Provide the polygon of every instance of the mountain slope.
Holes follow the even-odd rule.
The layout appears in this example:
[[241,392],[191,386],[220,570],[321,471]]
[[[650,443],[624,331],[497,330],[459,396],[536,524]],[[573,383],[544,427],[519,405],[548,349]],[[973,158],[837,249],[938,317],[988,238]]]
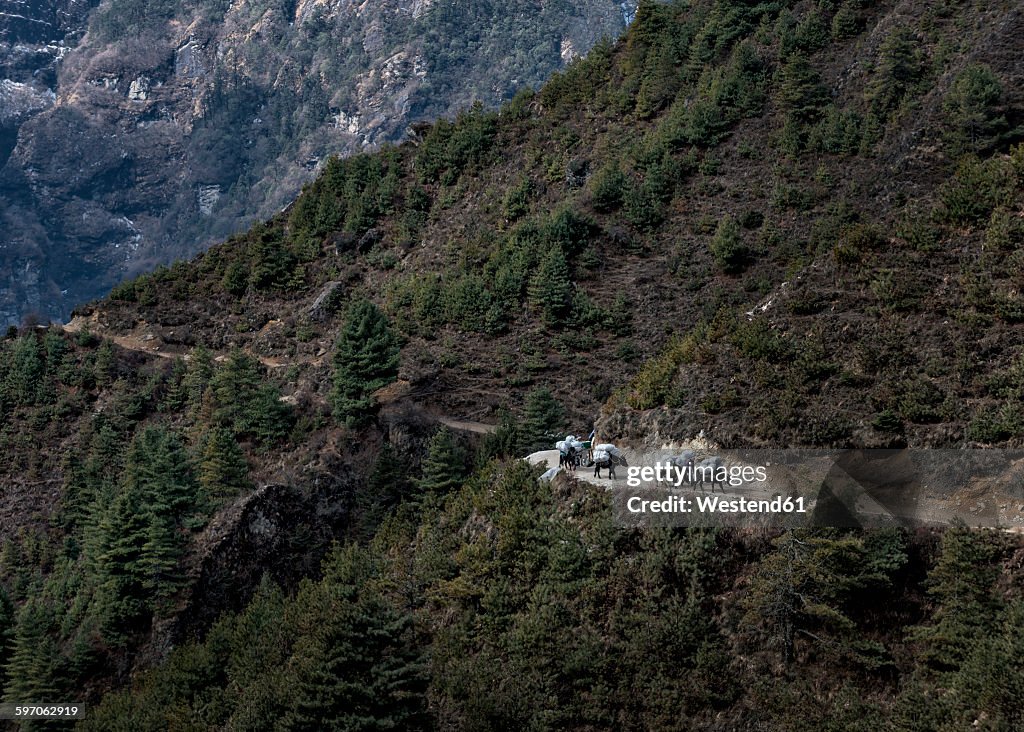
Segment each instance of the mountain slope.
[[[1012,632],[1020,611],[1020,546],[1012,537],[959,530],[935,534],[628,532],[612,527],[601,493],[572,481],[543,484],[517,459],[555,432],[584,433],[596,418],[600,435],[639,444],[705,437],[729,445],[933,446],[1018,445],[1021,440],[1022,115],[1021,12],[965,3],[923,8],[916,3],[750,3],[642,4],[630,31],[494,113],[479,108],[420,130],[403,145],[327,163],[318,179],[281,213],[197,257],[128,281],[76,314],[71,327],[10,332],[0,362],[5,550],[0,575],[15,608],[7,696],[44,684],[101,695],[148,666],[132,692],[110,696],[96,725],[125,714],[144,729],[200,716],[209,727],[300,697],[287,723],[297,727],[351,706],[351,697],[393,670],[415,719],[425,709],[438,727],[817,728],[835,716],[845,728],[960,729],[982,715],[1014,728]],[[435,426],[463,421],[493,424],[491,435],[455,439]],[[369,628],[387,651],[376,654],[352,636],[350,627]],[[267,656],[247,656],[249,632],[268,638]],[[57,659],[49,666],[29,663],[37,646]],[[1008,669],[979,683],[977,668]],[[357,690],[338,681],[358,667]],[[335,537],[360,546],[331,552]]]
[[[22,112],[0,111],[2,130],[0,193],[5,231],[0,268],[0,320],[7,325],[32,312],[61,321],[75,304],[102,295],[126,275],[197,253],[208,244],[281,209],[330,153],[349,153],[401,138],[410,122],[448,115],[479,100],[491,105],[506,99],[518,87],[537,83],[604,35],[617,35],[630,11],[630,3],[481,3],[384,1],[373,3],[145,3],[134,0],[111,0],[96,7],[74,2],[66,12],[32,0],[41,17],[18,23],[23,14],[4,13],[9,45],[1,55],[14,66],[0,94],[4,106],[17,103]],[[69,29],[46,38],[37,55],[29,54],[29,29],[46,27],[55,13]],[[17,69],[35,65],[29,78]]]

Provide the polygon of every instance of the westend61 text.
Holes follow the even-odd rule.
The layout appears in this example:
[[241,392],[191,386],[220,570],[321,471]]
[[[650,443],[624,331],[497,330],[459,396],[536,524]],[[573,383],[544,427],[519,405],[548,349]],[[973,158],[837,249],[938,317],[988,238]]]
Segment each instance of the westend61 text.
[[782,514],[806,513],[804,498],[776,497],[772,499],[753,500],[745,498],[732,498],[728,499],[712,496],[698,496],[693,499],[676,496],[672,496],[658,500],[644,499],[638,496],[631,496],[626,503],[627,509],[630,513],[691,513],[695,512],[708,514],[715,513]]

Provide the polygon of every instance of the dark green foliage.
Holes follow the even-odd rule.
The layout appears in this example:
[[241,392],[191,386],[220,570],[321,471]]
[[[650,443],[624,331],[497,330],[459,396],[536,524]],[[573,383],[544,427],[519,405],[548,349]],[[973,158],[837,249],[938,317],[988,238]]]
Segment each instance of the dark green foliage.
[[969,155],[959,165],[953,178],[940,188],[940,194],[943,206],[939,212],[939,216],[946,221],[957,223],[968,223],[988,218],[997,207],[1008,204],[1013,192],[1015,183],[1013,171],[1006,161],[996,158],[983,161]]
[[237,296],[244,294],[248,287],[249,279],[249,273],[245,265],[241,262],[237,261],[233,261],[226,268],[222,281],[222,285],[226,291]]
[[861,31],[862,24],[857,11],[860,0],[843,0],[843,1],[833,16],[831,24],[831,34],[834,39],[841,40],[850,38],[856,35]]
[[649,231],[655,229],[665,220],[668,204],[672,198],[679,175],[679,168],[671,158],[664,156],[649,166],[643,178],[627,190],[624,200],[625,218],[638,229]]
[[322,623],[316,632],[300,638],[296,645],[293,700],[282,721],[283,729],[313,732],[317,730],[417,729],[426,723],[426,684],[425,668],[414,640],[410,617],[393,606],[371,583],[376,570],[368,553],[354,546],[338,550],[325,564],[325,579],[318,592],[312,592]]
[[121,486],[109,502],[102,496],[98,497],[95,510],[102,513],[93,539],[87,538],[87,551],[96,575],[97,592],[92,612],[99,618],[104,636],[113,644],[122,645],[134,634],[141,630],[149,614],[160,609],[179,587],[183,579],[178,570],[178,563],[183,551],[183,538],[180,529],[187,515],[195,508],[198,491],[190,460],[184,446],[175,434],[162,428],[147,428],[136,437],[129,449]]
[[526,398],[522,424],[523,444],[523,450],[538,449],[545,447],[550,448],[553,444],[553,438],[564,432],[566,427],[565,420],[565,412],[562,405],[546,387],[540,387],[529,392]]
[[356,496],[356,525],[353,529],[353,535],[361,540],[371,538],[389,512],[406,499],[414,496],[414,485],[408,460],[391,443],[385,443],[377,457],[367,479],[365,489]]
[[910,28],[903,26],[892,31],[882,43],[874,80],[869,93],[869,100],[873,114],[877,119],[885,120],[907,100],[919,91],[925,75],[925,63],[922,52],[920,40]]
[[219,502],[235,496],[251,487],[248,477],[248,468],[244,454],[239,447],[231,431],[224,428],[215,428],[206,434],[201,442],[201,454],[197,472],[199,484],[207,498]]
[[515,186],[511,188],[505,196],[503,203],[503,211],[506,222],[511,222],[517,220],[529,212],[531,200],[534,193],[532,184],[529,178],[524,176]]
[[529,285],[529,297],[531,304],[539,310],[543,322],[550,327],[556,327],[562,324],[569,312],[571,304],[573,287],[569,277],[568,266],[562,249],[558,247],[551,247],[539,266]]
[[859,662],[871,667],[886,663],[884,651],[879,645],[862,639],[848,608],[849,597],[858,591],[883,589],[891,583],[891,574],[905,563],[907,556],[897,547],[871,547],[861,537],[814,535],[804,532],[788,531],[773,542],[775,549],[760,562],[743,603],[747,610],[744,620],[752,626],[761,628],[769,645],[778,649],[785,665],[792,664],[797,658],[798,642],[817,644],[820,651]]
[[484,436],[484,440],[477,454],[478,462],[484,464],[491,459],[507,459],[517,456],[522,439],[520,424],[515,418],[511,411],[503,408],[499,414],[499,423],[496,429]]
[[483,164],[491,150],[496,131],[497,115],[483,109],[481,104],[459,115],[453,123],[441,118],[430,130],[421,143],[416,162],[416,167],[423,182],[439,182],[446,185],[454,183],[465,170],[470,170]]
[[954,527],[943,534],[939,557],[928,577],[929,593],[937,605],[930,623],[912,630],[912,638],[921,645],[920,657],[927,665],[940,670],[958,669],[979,640],[991,630],[995,611],[1002,604],[993,587],[997,572],[992,562],[1000,548],[998,537],[982,532],[975,532],[963,527]]
[[796,26],[793,39],[794,45],[804,53],[809,54],[826,47],[830,41],[828,27],[822,13],[816,9],[811,9]]
[[780,72],[779,99],[781,104],[796,121],[804,123],[817,119],[828,100],[828,94],[821,81],[817,72],[804,55],[794,54],[785,60]]
[[470,466],[468,456],[451,431],[445,426],[434,433],[427,446],[427,452],[422,465],[422,475],[417,484],[419,490],[426,495],[444,496],[459,487],[468,475]]
[[15,608],[5,588],[0,584],[0,690],[4,689],[6,684],[6,667],[9,659],[16,628]]
[[749,254],[743,242],[740,227],[736,220],[727,214],[720,221],[710,244],[710,249],[717,265],[725,273],[735,273],[741,271]]
[[611,162],[600,169],[594,176],[591,186],[591,203],[595,210],[602,213],[608,213],[617,209],[622,203],[623,193],[627,180],[617,163]]
[[[228,429],[237,437],[252,438],[264,444],[270,444],[284,437],[290,429],[291,415],[287,406],[280,401],[280,394],[276,387],[264,381],[262,365],[254,358],[238,349],[234,349],[222,366],[214,371],[203,397],[203,407],[210,424]],[[197,382],[205,368],[195,363]]]
[[342,159],[333,156],[325,166],[323,172],[297,201],[289,217],[289,223],[294,240],[305,248],[309,246],[308,240],[318,240],[329,232],[341,230],[360,235],[375,225],[380,217],[391,211],[399,191],[398,163],[392,150],[386,150],[380,155],[357,155]]
[[6,677],[3,700],[11,704],[32,700],[55,699],[63,691],[60,678],[60,653],[50,634],[54,620],[52,608],[47,607],[47,601],[41,597],[29,599],[18,613],[15,624],[5,634],[10,640],[9,650],[5,649],[5,656],[9,655],[1,678]]
[[1009,125],[1002,108],[1003,90],[1000,81],[986,65],[972,64],[959,73],[953,83],[944,101],[944,109],[948,126],[946,138],[951,156],[966,152],[981,153],[997,145],[1001,135],[1008,130]]
[[359,300],[351,305],[335,347],[334,360],[334,382],[331,398],[336,419],[351,427],[365,423],[374,410],[372,393],[397,379],[399,363],[399,346],[386,317],[374,304],[366,300]]
[[[252,233],[251,260],[249,270],[249,281],[257,290],[283,289],[288,285],[296,265],[295,257],[286,248],[279,228],[264,225]],[[227,284],[237,284],[236,290],[242,286],[233,280]],[[236,273],[232,273],[233,279]]]
[[46,364],[43,349],[39,339],[33,332],[15,339],[12,344],[4,347],[3,358],[0,362],[0,414],[3,405],[18,406],[26,406],[35,404],[44,397]]

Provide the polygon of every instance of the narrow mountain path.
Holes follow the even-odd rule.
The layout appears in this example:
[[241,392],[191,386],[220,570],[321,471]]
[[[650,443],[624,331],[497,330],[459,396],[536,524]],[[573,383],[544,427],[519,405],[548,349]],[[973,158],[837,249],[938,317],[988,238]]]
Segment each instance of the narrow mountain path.
[[[179,350],[165,349],[162,342],[153,334],[111,334],[97,327],[97,322],[81,316],[77,316],[62,326],[65,332],[76,333],[88,328],[95,336],[108,339],[124,349],[143,353],[165,359],[181,358],[187,361],[190,355]],[[255,358],[268,368],[275,369],[301,364],[309,364],[318,365],[323,362],[321,358],[306,356],[288,358],[262,355],[244,349],[246,353]],[[214,351],[214,360],[221,362],[229,357],[228,353]]]

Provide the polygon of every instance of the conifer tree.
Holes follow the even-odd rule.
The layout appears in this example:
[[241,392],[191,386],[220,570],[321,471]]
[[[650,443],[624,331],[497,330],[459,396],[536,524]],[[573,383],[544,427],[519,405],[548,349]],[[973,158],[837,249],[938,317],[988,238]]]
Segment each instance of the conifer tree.
[[519,424],[508,409],[502,408],[499,413],[499,423],[497,429],[485,435],[478,454],[478,462],[482,465],[488,460],[494,458],[506,458],[517,456],[521,446],[522,437]]
[[780,99],[783,105],[796,120],[804,123],[815,120],[828,99],[828,94],[817,72],[804,55],[794,53],[785,62],[781,70]]
[[60,652],[51,634],[53,621],[52,610],[47,608],[45,600],[33,594],[18,613],[8,660],[5,671],[7,680],[4,697],[7,702],[44,701],[55,701],[60,693],[59,672]]
[[288,409],[280,400],[278,390],[263,379],[263,368],[258,360],[238,349],[234,349],[222,367],[216,370],[210,380],[208,392],[204,395],[200,416],[215,425],[229,429],[237,436],[252,436],[264,445],[284,437],[289,428]]
[[110,385],[116,378],[116,361],[113,344],[111,341],[104,339],[100,344],[96,351],[93,371],[95,382],[100,385]]
[[283,720],[283,727],[291,732],[324,730],[419,729],[426,726],[425,705],[426,678],[424,664],[412,633],[411,618],[393,606],[371,583],[375,571],[364,550],[350,546],[338,551],[328,564],[320,598],[314,601],[314,610],[320,615],[318,632],[305,638],[297,650],[294,700]]
[[565,429],[565,415],[564,408],[546,387],[541,387],[531,391],[526,398],[522,432],[524,443],[524,450],[535,449],[541,447],[551,447],[551,438],[562,433]]
[[881,553],[879,558],[873,557],[866,549],[862,538],[855,536],[835,536],[824,533],[790,530],[774,541],[775,550],[760,561],[752,578],[744,602],[747,612],[745,619],[751,626],[764,628],[769,645],[780,650],[783,663],[788,666],[794,661],[798,637],[814,643],[824,651],[855,659],[867,665],[878,663],[884,651],[879,646],[862,640],[846,607],[852,592],[870,588],[877,589],[887,586],[890,581],[888,573],[893,570],[891,553]]
[[125,491],[116,497],[99,525],[97,546],[93,549],[99,553],[95,560],[98,587],[94,611],[99,619],[103,635],[114,644],[122,643],[128,635],[139,629],[147,610],[148,569],[145,565],[146,544],[151,540],[149,519],[133,492]]
[[946,137],[953,155],[966,152],[983,152],[997,143],[1000,137],[1010,126],[1000,107],[1003,95],[1003,90],[999,80],[989,67],[978,64],[971,64],[958,74],[944,103],[944,108],[949,128]]
[[710,245],[711,251],[719,267],[726,273],[736,273],[742,269],[746,258],[746,249],[743,243],[739,224],[732,216],[726,215],[720,221]]
[[572,296],[572,284],[570,280],[568,266],[562,248],[552,245],[541,262],[529,286],[530,303],[539,309],[544,323],[549,326],[557,326],[563,323],[571,308]]
[[390,443],[385,443],[375,461],[364,490],[358,493],[356,498],[357,514],[353,528],[353,536],[362,539],[369,539],[380,525],[388,511],[413,493],[413,484],[408,463]]
[[352,428],[365,423],[373,410],[373,392],[394,381],[398,375],[399,359],[399,346],[385,315],[372,303],[366,300],[359,300],[349,308],[334,354],[334,385],[332,393],[332,405],[337,419]]
[[187,402],[187,390],[185,382],[188,372],[188,367],[183,359],[178,358],[173,361],[172,371],[167,380],[166,390],[160,405],[161,411],[174,412],[184,407]]
[[214,372],[214,364],[212,352],[200,345],[193,349],[186,373],[183,379],[182,384],[188,404],[192,410],[199,410],[202,405],[204,395]]
[[221,501],[239,494],[249,488],[248,467],[243,453],[231,433],[226,428],[214,428],[205,437],[198,472],[198,481],[206,496],[216,501]]
[[988,634],[1001,603],[993,588],[998,571],[993,562],[999,546],[992,536],[961,526],[948,529],[943,535],[938,560],[928,575],[928,592],[938,604],[929,623],[911,630],[910,637],[923,645],[921,657],[929,666],[941,670],[953,670],[958,669],[978,640]]
[[126,485],[139,496],[140,501],[149,511],[177,519],[195,508],[196,486],[192,471],[191,461],[183,443],[176,433],[161,427],[147,427],[135,437],[128,451],[124,473]]
[[466,454],[458,444],[452,432],[445,426],[434,433],[428,444],[427,454],[422,467],[422,476],[417,485],[424,494],[444,495],[459,487],[467,476],[468,460]]

